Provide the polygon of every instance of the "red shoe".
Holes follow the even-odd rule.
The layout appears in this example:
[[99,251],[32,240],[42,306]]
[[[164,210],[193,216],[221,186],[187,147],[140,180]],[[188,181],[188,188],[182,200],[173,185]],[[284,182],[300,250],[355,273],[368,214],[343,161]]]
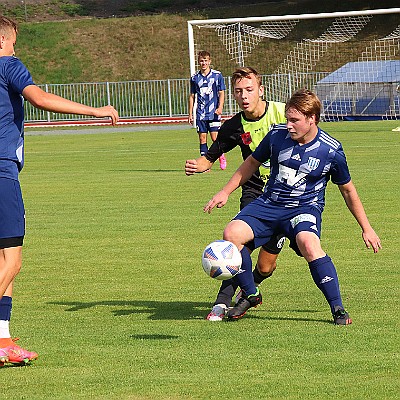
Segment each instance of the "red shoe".
[[0,349],[0,367],[4,366],[4,364],[8,362],[9,359],[8,356],[7,352],[3,349]]
[[226,158],[224,154],[223,153],[221,157],[219,157],[219,161],[221,170],[225,170],[227,166],[227,162]]
[[[1,349],[0,348],[0,352],[5,352],[8,358],[7,362],[15,364],[26,364],[31,363],[29,362],[38,358],[38,354],[35,352],[31,352],[24,349],[14,343],[8,346]],[[18,341],[18,337],[17,339],[13,339],[13,342]]]

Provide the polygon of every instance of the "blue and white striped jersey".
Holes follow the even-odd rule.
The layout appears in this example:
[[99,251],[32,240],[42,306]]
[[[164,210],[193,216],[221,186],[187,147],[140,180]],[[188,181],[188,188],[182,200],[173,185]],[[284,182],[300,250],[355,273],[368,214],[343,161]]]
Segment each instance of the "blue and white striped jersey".
[[219,99],[218,93],[226,89],[223,77],[220,71],[211,69],[209,73],[205,76],[202,75],[200,71],[193,75],[190,80],[190,87],[191,93],[196,95],[197,101],[196,119],[201,120],[213,120],[214,118],[215,111],[218,107]]
[[270,175],[262,197],[266,200],[281,204],[286,207],[295,207],[301,205],[313,205],[319,207],[322,212],[325,202],[325,189],[330,178],[334,184],[340,185],[348,183],[351,179],[345,155],[341,143],[319,128],[316,138],[309,143],[302,145],[292,139],[285,125],[278,125],[275,129],[271,130],[259,145],[252,155],[256,160],[263,163],[270,159],[271,166]]

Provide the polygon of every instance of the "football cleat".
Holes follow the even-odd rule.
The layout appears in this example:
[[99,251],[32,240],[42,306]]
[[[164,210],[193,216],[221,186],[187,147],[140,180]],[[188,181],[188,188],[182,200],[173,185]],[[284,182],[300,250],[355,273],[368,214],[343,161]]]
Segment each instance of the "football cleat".
[[339,306],[335,306],[333,316],[334,324],[337,325],[348,325],[352,323],[352,319],[350,318],[348,313],[345,311],[343,307]]
[[227,312],[228,308],[225,304],[217,304],[215,305],[214,305],[211,311],[207,316],[206,319],[210,321],[222,321],[224,318]]
[[8,362],[9,358],[8,360],[8,355],[6,351],[4,349],[0,349],[0,367],[4,366],[4,364]]
[[258,288],[256,294],[241,297],[236,305],[229,310],[227,314],[228,320],[236,320],[242,318],[250,307],[256,307],[262,303],[262,296]]
[[[25,365],[38,358],[38,354],[35,352],[27,351],[14,343],[1,349],[0,350],[6,353],[8,357],[8,363]],[[13,343],[18,340],[18,337],[17,339],[13,339]]]
[[224,154],[220,157],[219,158],[220,168],[221,170],[225,170],[227,166],[227,161],[225,156]]

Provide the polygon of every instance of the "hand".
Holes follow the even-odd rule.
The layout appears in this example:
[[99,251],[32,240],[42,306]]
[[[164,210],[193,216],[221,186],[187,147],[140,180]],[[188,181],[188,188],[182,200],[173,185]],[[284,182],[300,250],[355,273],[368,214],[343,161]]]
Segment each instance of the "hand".
[[192,115],[189,115],[188,119],[188,123],[191,125],[193,125],[194,120]]
[[195,174],[197,171],[197,167],[198,165],[197,160],[193,159],[191,160],[186,160],[185,167],[185,172],[187,176],[189,176]]
[[222,109],[221,108],[217,108],[215,112],[216,115],[222,115]]
[[95,116],[98,118],[105,117],[110,117],[112,125],[116,125],[119,119],[118,113],[113,106],[110,105],[106,106],[97,108],[97,111]]
[[222,190],[216,194],[206,205],[203,209],[204,212],[208,212],[210,214],[212,210],[216,205],[218,207],[216,208],[221,208],[227,203],[229,196],[225,191]]
[[369,231],[364,232],[363,231],[362,236],[368,250],[372,246],[374,253],[377,253],[382,247],[381,243],[379,238],[373,229]]

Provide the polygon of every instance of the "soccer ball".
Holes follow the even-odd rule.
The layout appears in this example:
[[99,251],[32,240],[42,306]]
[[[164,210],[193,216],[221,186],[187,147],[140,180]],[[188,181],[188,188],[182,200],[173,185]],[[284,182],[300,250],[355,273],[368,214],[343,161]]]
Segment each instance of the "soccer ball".
[[218,280],[226,280],[235,276],[240,270],[242,262],[241,254],[236,246],[231,242],[224,240],[218,240],[209,244],[205,249],[202,256],[202,265],[206,274],[211,277]]

